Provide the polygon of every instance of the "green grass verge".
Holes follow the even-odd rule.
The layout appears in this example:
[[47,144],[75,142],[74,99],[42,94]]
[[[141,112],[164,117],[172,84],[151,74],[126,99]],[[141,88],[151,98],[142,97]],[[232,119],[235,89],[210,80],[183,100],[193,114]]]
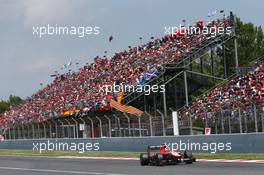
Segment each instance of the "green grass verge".
[[[0,155],[8,155],[29,156],[45,156],[49,157],[68,156],[89,157],[117,157],[134,158],[138,158],[139,156],[139,152],[128,152],[100,151],[94,151],[81,153],[75,152],[54,151],[44,151],[41,153],[35,151],[29,150],[0,150]],[[229,160],[235,159],[256,160],[264,160],[264,154],[194,154],[197,159],[231,159]]]
[[47,156],[51,157],[66,156],[70,156],[95,157],[135,157],[139,157],[139,153],[137,152],[127,152],[101,151],[89,151],[91,152],[85,151],[87,152],[82,153],[67,151],[42,151],[41,153],[37,151],[27,150],[0,150],[0,155],[11,155],[30,156]]

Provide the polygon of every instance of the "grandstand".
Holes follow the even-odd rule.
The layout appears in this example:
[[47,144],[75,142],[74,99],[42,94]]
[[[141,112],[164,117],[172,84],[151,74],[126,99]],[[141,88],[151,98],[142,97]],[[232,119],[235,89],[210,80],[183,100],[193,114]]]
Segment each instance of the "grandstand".
[[[239,68],[238,61],[234,17],[231,12],[229,16],[206,23],[201,21],[195,22],[194,26],[201,28],[205,27],[217,29],[221,27],[225,28],[229,27],[233,30],[231,34],[217,35],[213,37],[205,33],[182,34],[177,31],[173,34],[159,39],[154,39],[147,43],[115,54],[111,59],[96,57],[93,63],[82,67],[79,72],[70,72],[56,76],[53,82],[37,92],[21,104],[12,108],[0,117],[2,135],[7,139],[55,138],[120,137],[172,135],[172,111],[179,111],[180,134],[189,134],[202,133],[204,128],[212,128],[212,134],[227,133],[242,133],[263,131],[264,124],[263,119],[263,94],[264,90],[263,83],[263,75],[264,67],[262,58],[253,64],[249,65],[251,69],[246,69]],[[99,88],[105,85],[111,86],[116,83],[135,86],[140,85],[165,85],[165,91],[146,95],[146,92],[138,92],[124,93],[123,105],[133,105],[145,113],[141,117],[119,111],[110,106],[107,97],[118,98],[116,93],[101,93]],[[225,47],[228,42],[234,42],[234,58],[227,60]],[[226,63],[234,62],[231,66]],[[221,53],[217,54],[220,49]]]

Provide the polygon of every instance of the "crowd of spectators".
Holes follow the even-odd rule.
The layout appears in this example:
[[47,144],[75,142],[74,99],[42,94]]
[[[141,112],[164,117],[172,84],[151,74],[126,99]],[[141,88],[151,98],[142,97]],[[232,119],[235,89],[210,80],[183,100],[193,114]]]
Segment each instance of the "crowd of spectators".
[[264,62],[262,60],[256,64],[251,66],[255,66],[253,70],[242,76],[237,76],[229,81],[229,82],[220,87],[215,88],[208,93],[200,97],[194,101],[190,107],[186,108],[181,112],[183,116],[191,114],[192,116],[199,117],[204,119],[207,113],[215,113],[227,110],[231,111],[239,108],[242,110],[246,110],[254,105],[260,108],[264,109]]
[[[20,105],[11,107],[10,110],[0,115],[0,125],[11,125],[15,123],[40,122],[49,118],[59,116],[65,111],[70,110],[92,111],[97,110],[98,106],[107,105],[105,100],[106,94],[99,91],[100,87],[104,85],[112,85],[116,81],[122,82],[123,84],[130,85],[135,85],[151,78],[146,76],[155,72],[155,76],[158,72],[157,71],[162,64],[174,61],[178,61],[181,57],[187,54],[207,41],[211,39],[210,34],[198,33],[191,34],[187,33],[183,34],[177,30],[174,34],[166,36],[160,39],[156,39],[152,38],[150,42],[136,47],[129,47],[129,49],[125,51],[117,53],[110,59],[106,57],[102,58],[98,56],[94,58],[94,62],[85,65],[77,72],[68,72],[61,75],[57,75],[53,82],[37,92],[27,99]],[[206,24],[201,21],[195,23],[196,27],[204,28],[204,26],[211,28],[225,27],[229,25],[229,18],[213,21]]]

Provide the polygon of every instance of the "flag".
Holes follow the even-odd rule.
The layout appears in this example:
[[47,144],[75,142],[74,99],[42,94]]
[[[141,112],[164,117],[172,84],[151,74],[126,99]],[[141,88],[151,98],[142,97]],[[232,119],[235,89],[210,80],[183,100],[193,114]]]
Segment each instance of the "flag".
[[157,69],[152,69],[154,70],[150,70],[152,71],[150,72],[145,73],[145,76],[147,81],[153,78],[154,77],[156,77],[158,72]]
[[70,67],[72,64],[72,62],[70,58],[69,62],[63,65],[62,64],[62,69],[66,69]]
[[67,64],[67,68],[68,67],[72,65],[71,58]]
[[111,42],[113,40],[113,36],[111,35],[109,38],[109,42]]
[[208,13],[208,17],[211,17],[217,14],[217,13],[216,9],[215,11],[212,11]]
[[142,116],[144,112],[132,106],[129,106],[123,105],[114,100],[112,100],[111,99],[110,106],[122,112],[128,113],[134,115],[138,116]]
[[142,116],[144,112],[132,106],[128,106],[124,105],[121,104],[121,101],[123,97],[123,92],[118,92],[117,101],[113,100],[110,96],[107,96],[108,103],[109,101],[110,103],[110,107],[112,107],[122,112],[129,113],[133,115],[140,116]]
[[213,16],[217,14],[217,13],[216,9],[215,11],[212,11],[212,14]]

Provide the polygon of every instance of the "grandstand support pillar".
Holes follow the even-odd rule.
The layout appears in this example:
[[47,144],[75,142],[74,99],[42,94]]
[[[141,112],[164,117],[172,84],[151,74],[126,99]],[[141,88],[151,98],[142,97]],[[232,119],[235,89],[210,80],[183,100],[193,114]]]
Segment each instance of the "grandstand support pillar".
[[[81,116],[80,119],[83,123],[84,125],[85,126],[83,131],[82,130],[83,136],[83,138],[87,138],[87,134],[84,130],[87,130],[85,129],[87,124],[86,124],[85,120],[81,119],[83,118]],[[84,135],[85,133],[86,135]]]
[[189,118],[190,130],[190,135],[193,135],[193,127],[192,116],[193,115],[189,114]]
[[164,115],[158,108],[157,111],[161,116],[162,120],[162,128],[163,136],[166,136],[165,123],[164,119]]
[[[193,60],[191,56],[189,62],[190,60],[190,70],[193,71],[193,66],[192,62]],[[192,73],[191,76],[192,78]]]
[[247,118],[247,115],[245,111],[244,113],[244,117],[245,129],[245,133],[248,133]]
[[19,124],[16,128],[17,132],[17,139],[21,139],[21,132]]
[[103,135],[102,122],[102,120],[97,116],[95,116],[98,121],[99,121],[100,131],[100,136],[102,139]]
[[214,120],[215,126],[215,134],[218,134],[218,124],[215,116]]
[[92,119],[88,116],[87,117],[88,119],[91,123],[91,130],[92,138],[94,138],[94,124]]
[[10,126],[8,129],[8,139],[11,140],[12,139],[10,130]]
[[144,112],[146,109],[146,97],[145,93],[143,97],[144,99]]
[[9,125],[8,130],[8,140],[11,140],[12,139],[11,134],[11,130]]
[[177,89],[176,82],[176,78],[174,78],[173,81],[173,87],[174,101],[174,106],[176,110],[177,108]]
[[[184,84],[185,94],[186,106],[189,107],[188,90],[187,74],[187,72],[186,71],[183,72],[184,78]],[[190,129],[190,134],[193,135],[193,128],[192,117],[193,116],[189,115],[189,119]]]
[[[235,51],[234,50],[235,54],[235,60],[236,74],[239,75],[239,69],[238,71],[239,66],[238,57],[238,51],[237,42],[236,29],[236,25],[234,28],[234,45],[235,49],[234,47]],[[236,24],[236,18],[234,18],[235,22],[235,26]]]
[[20,139],[24,139],[23,126],[22,124],[20,127]]
[[121,137],[121,131],[120,128],[121,130],[120,122],[120,118],[116,116],[118,115],[113,114],[113,115],[117,121],[119,133],[119,137]]
[[19,124],[17,127],[17,138],[19,139],[23,138],[22,135],[24,135],[20,132],[23,132],[21,128],[23,127],[20,128]]
[[[167,118],[167,108],[166,95],[166,84],[164,84],[163,98],[164,114],[164,117]],[[163,82],[165,82],[165,79],[163,74]]]
[[66,137],[65,136],[64,128],[64,124],[61,120],[57,120],[61,123],[62,133],[62,138]]
[[40,130],[40,126],[38,122],[37,126],[38,132],[38,138],[41,138]]
[[254,115],[255,129],[256,134],[258,131],[257,117],[257,111],[256,106],[257,105],[253,104]]
[[79,133],[78,122],[73,118],[71,119],[74,121],[75,125],[76,138],[79,138]]
[[15,141],[16,138],[15,127],[12,128],[13,132],[13,137]]
[[24,130],[24,125],[22,123],[21,127],[21,131],[20,129],[21,133],[20,138],[25,139]]
[[128,131],[129,133],[128,132],[130,138],[131,136],[131,125],[129,116],[125,113],[123,113],[126,118],[127,118],[128,124]]
[[44,136],[45,140],[47,138],[46,129],[45,122],[42,122],[43,128]]
[[35,127],[33,122],[32,124],[32,139],[36,138],[35,137]]
[[30,127],[29,126],[31,125],[27,124],[27,137],[29,140],[30,136]]
[[238,108],[239,121],[239,125],[240,133],[243,133],[242,122],[241,114],[241,110],[242,109]]
[[228,124],[229,134],[233,133],[232,132],[231,127],[231,116],[232,112],[229,116],[228,114]]
[[17,127],[17,131],[18,135],[17,139],[20,139],[21,137],[20,138],[21,134],[19,124]]
[[[211,64],[211,75],[214,76],[214,62],[213,53],[213,49],[211,46],[210,50],[210,54]],[[213,78],[213,80],[214,80],[214,79]]]
[[145,110],[145,114],[147,114],[149,118],[150,131],[150,135],[152,138],[153,134],[153,129],[152,122],[152,118],[151,114],[150,114],[146,111]]
[[10,126],[8,130],[9,134],[9,140],[12,140],[13,136],[12,138],[12,132]]
[[49,124],[49,138],[52,138],[52,124]]
[[[108,129],[110,139],[112,134],[111,133],[111,121],[109,117],[105,115],[104,116],[108,121]],[[129,134],[130,132],[130,128],[129,129]],[[128,125],[130,126],[130,124]]]
[[[71,135],[70,136],[71,130],[71,128],[70,130],[71,125],[70,121],[66,119],[65,120],[68,124],[67,131],[68,129],[68,138],[72,138],[70,137]],[[73,133],[73,138],[75,138],[75,130]]]
[[7,133],[5,129],[2,130],[4,130],[3,135],[4,135],[4,139],[7,139]]
[[262,128],[262,132],[264,132],[264,107],[262,107],[261,121]]
[[157,108],[156,101],[156,93],[153,93],[153,100],[154,114],[155,118],[156,116],[156,112]]
[[189,107],[188,94],[188,89],[187,78],[187,74],[185,70],[184,72],[184,80],[185,94],[186,106]]
[[[204,68],[203,59],[204,58],[200,57],[200,71],[202,75],[204,72]],[[203,82],[203,76],[201,76],[201,82]]]
[[23,139],[27,138],[25,136],[25,129],[23,124],[22,126],[23,138]]
[[55,125],[55,138],[58,138],[58,128],[57,123],[51,120],[51,123],[52,121]]
[[227,77],[227,71],[226,58],[226,52],[225,45],[223,42],[222,46],[223,54],[223,61],[224,75],[224,79],[228,78]]
[[205,127],[208,128],[208,115],[210,115],[209,111],[207,114],[206,112],[205,119]]
[[222,110],[221,112],[221,126],[222,134],[226,133],[225,132],[224,125],[224,115]]
[[142,130],[141,121],[141,117],[138,117],[138,121],[139,131],[139,137],[142,137]]

